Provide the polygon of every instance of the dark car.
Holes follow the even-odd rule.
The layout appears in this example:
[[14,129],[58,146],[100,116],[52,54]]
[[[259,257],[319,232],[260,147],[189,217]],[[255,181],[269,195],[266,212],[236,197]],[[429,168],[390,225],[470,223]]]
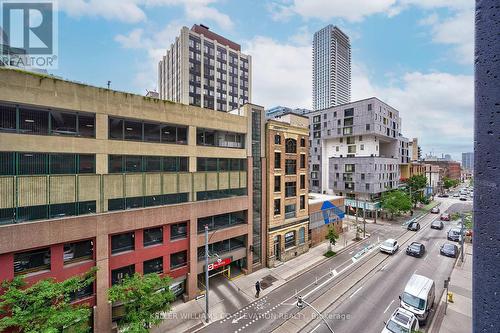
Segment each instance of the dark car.
[[425,251],[425,247],[422,243],[414,242],[408,246],[406,250],[406,254],[412,256],[417,257],[421,257],[424,255]]
[[449,194],[446,193],[442,195],[442,197],[447,198],[449,197]]
[[411,231],[418,231],[420,228],[420,224],[417,222],[412,222],[408,225],[407,229]]
[[450,257],[455,258],[458,256],[458,249],[457,245],[448,243],[446,243],[442,245],[440,249],[440,254],[446,256]]
[[437,229],[442,230],[444,227],[444,225],[442,221],[435,219],[437,220],[434,220],[431,224],[430,228],[433,229]]
[[461,229],[459,228],[452,228],[448,231],[447,238],[447,239],[451,241],[460,242],[461,240],[462,235],[461,234]]
[[440,212],[440,211],[439,207],[433,207],[430,212],[433,214],[439,214]]
[[440,220],[445,221],[450,221],[450,214],[446,213],[443,213],[442,215],[441,213]]

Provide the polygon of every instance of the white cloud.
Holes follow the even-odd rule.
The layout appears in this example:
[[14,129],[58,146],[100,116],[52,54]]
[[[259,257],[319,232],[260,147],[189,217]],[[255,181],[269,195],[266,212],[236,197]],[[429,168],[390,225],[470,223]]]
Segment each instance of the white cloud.
[[270,38],[258,36],[244,43],[244,52],[252,55],[252,101],[267,108],[278,105],[284,105],[294,107],[300,107],[311,108],[312,102],[312,64],[311,60],[312,52],[310,45],[304,46],[298,46],[291,43],[284,43],[278,42]]
[[343,18],[349,21],[360,21],[366,16],[381,13],[388,13],[393,6],[397,3],[397,0],[358,0],[354,5],[352,0],[294,0],[292,4],[274,2],[269,8],[275,20],[282,20],[287,19],[295,13],[306,18],[318,18],[324,20],[328,20],[332,18]]
[[446,19],[439,19],[432,23],[431,21],[432,31],[432,38],[433,42],[441,44],[451,45],[452,47],[453,54],[452,58],[460,63],[467,64],[472,64],[474,51],[474,12],[471,10],[463,10],[465,11],[460,11],[451,17]]
[[183,6],[186,18],[190,20],[195,20],[212,21],[225,30],[232,28],[233,23],[229,16],[210,6],[218,0],[65,0],[59,2],[59,6],[62,11],[66,12],[69,16],[76,17],[90,16],[91,17],[100,17],[109,20],[116,20],[131,23],[144,22],[147,18],[143,8],[178,6]]

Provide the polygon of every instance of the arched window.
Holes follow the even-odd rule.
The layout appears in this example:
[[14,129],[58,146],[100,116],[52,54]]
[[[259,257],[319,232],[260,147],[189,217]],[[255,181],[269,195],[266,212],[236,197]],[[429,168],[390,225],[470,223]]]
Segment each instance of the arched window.
[[287,138],[285,142],[286,145],[285,150],[286,148],[286,153],[296,153],[297,149],[297,142],[295,139]]
[[302,226],[299,230],[299,234],[298,238],[299,244],[304,244],[305,242],[305,228],[303,227]]

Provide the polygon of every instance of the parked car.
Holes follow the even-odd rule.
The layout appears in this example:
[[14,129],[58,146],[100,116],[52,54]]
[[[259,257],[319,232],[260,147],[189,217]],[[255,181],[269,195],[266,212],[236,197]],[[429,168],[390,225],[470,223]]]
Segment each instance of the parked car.
[[383,252],[390,254],[394,254],[399,248],[399,244],[398,244],[397,240],[393,239],[387,239],[387,240],[383,242],[380,246],[380,251]]
[[459,200],[462,201],[466,201],[467,199],[467,197],[463,195],[464,196],[460,196]]
[[461,196],[457,193],[454,193],[453,196],[455,198],[457,198]]
[[406,250],[406,254],[412,256],[421,258],[425,253],[425,247],[422,243],[414,242],[408,246]]
[[420,228],[420,224],[417,222],[412,222],[408,225],[407,229],[411,231],[418,231]]
[[403,308],[397,308],[393,313],[387,322],[388,323],[384,322],[385,326],[381,333],[407,332],[415,332],[419,330],[419,325],[418,320],[415,315],[411,312]]
[[409,281],[407,283],[403,292],[400,296],[400,306],[414,314],[421,325],[425,325],[429,316],[431,308],[433,308],[435,300],[435,284],[433,280],[421,275],[413,274]]
[[443,195],[444,198],[448,198],[449,196],[449,194],[445,193]]
[[440,220],[443,221],[450,221],[450,214],[448,213],[442,213],[440,216]]
[[433,207],[430,212],[433,214],[439,214],[440,212],[440,211],[439,207]]
[[446,256],[450,257],[455,258],[458,256],[458,249],[457,245],[449,243],[446,243],[442,245],[440,249],[440,254]]
[[461,229],[459,228],[452,228],[448,231],[447,238],[447,239],[451,241],[460,242],[461,240],[462,235],[461,234]]
[[435,219],[437,220],[432,221],[431,225],[430,226],[431,229],[437,229],[442,230],[444,227],[443,221]]

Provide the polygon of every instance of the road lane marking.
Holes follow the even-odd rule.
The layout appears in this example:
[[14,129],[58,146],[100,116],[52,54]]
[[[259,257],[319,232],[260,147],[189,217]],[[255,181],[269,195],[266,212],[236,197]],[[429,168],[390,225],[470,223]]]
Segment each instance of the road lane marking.
[[385,269],[388,265],[389,264],[385,264],[380,270],[382,271],[385,270]]
[[351,298],[363,288],[363,286],[360,287],[360,288],[355,291],[355,292],[350,295],[350,299]]
[[385,314],[393,303],[394,301],[393,299],[386,308],[383,313]]
[[317,325],[310,333],[312,333],[318,329],[321,325],[321,323]]

